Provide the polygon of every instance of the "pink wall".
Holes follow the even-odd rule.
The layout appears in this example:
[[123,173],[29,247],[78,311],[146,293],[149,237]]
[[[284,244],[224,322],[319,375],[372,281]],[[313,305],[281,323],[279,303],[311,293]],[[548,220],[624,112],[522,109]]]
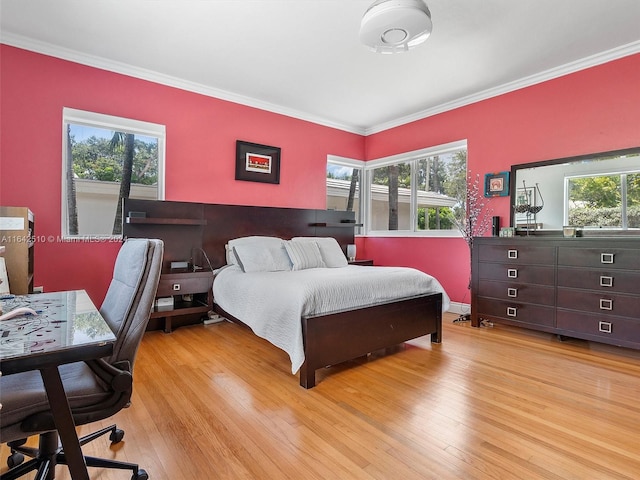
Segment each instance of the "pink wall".
[[[509,170],[511,165],[618,149],[640,146],[640,53],[622,59],[417,121],[367,137],[365,158],[369,160],[463,139],[468,140],[468,165],[471,175],[479,174],[483,181],[485,173]],[[463,240],[396,238],[367,238],[362,240],[362,250],[379,264],[393,263],[419,266],[439,279],[454,301],[469,302],[468,292],[469,252]],[[507,197],[491,199],[489,204],[495,215],[500,216],[502,226],[509,225],[509,201]]]
[[[640,127],[637,119],[640,106],[640,54],[365,137],[149,82],[1,45],[2,68],[0,72],[0,205],[27,205],[35,212],[37,237],[53,238],[36,245],[36,283],[49,291],[85,287],[97,304],[102,301],[119,244],[115,243],[60,243],[61,193],[62,110],[64,106],[163,124],[167,126],[166,200],[310,208],[325,208],[325,167],[327,154],[372,159],[467,138],[471,173],[507,170],[514,164],[640,145]],[[468,302],[469,254],[465,243],[460,239],[382,238],[361,238],[357,240],[359,258],[373,258],[379,265],[408,265],[430,272],[440,280],[454,301]],[[235,140],[239,139],[282,147],[281,185],[234,181]],[[494,212],[502,217],[503,226],[508,220],[509,202],[505,197],[490,201]]]
[[[2,141],[0,147],[0,205],[29,206],[35,214],[37,238],[45,238],[35,247],[35,285],[43,285],[47,291],[85,287],[96,303],[101,303],[108,285],[119,243],[63,243],[59,240],[61,232],[62,108],[68,107],[142,120],[166,125],[167,142],[166,163],[166,200],[309,208],[324,208],[326,204],[325,172],[327,155],[331,154],[354,158],[364,158],[364,137],[342,131],[185,91],[1,45],[0,116]],[[235,143],[237,139],[282,147],[280,185],[235,181]]]

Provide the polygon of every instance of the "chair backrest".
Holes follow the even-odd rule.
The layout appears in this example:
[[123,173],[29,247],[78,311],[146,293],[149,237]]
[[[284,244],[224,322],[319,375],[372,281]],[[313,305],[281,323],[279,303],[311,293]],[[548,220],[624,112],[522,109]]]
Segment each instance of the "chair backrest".
[[104,300],[100,308],[100,312],[107,322],[117,338],[112,356],[107,361],[112,364],[128,360],[132,367],[139,346],[147,326],[156,294],[161,271],[164,246],[162,240],[131,238],[124,242],[117,256],[112,280]]

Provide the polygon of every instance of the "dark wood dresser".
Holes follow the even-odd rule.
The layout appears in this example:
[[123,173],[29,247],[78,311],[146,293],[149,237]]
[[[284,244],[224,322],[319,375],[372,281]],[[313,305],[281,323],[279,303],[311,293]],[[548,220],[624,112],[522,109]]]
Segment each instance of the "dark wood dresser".
[[633,348],[640,349],[640,238],[627,236],[581,238],[531,237],[479,237],[474,239],[472,257],[472,325],[477,327],[485,320],[554,333],[560,335]]

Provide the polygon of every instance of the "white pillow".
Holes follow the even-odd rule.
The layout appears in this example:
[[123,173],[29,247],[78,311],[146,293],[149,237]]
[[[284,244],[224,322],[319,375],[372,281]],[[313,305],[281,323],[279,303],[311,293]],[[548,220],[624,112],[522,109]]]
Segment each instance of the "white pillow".
[[229,240],[225,247],[226,260],[228,265],[234,265],[238,263],[233,247],[238,245],[259,244],[273,246],[279,246],[283,244],[283,240],[277,237],[265,236],[248,236]]
[[236,245],[233,249],[239,265],[245,273],[284,271],[291,270],[292,266],[288,255],[283,243],[281,241],[279,246],[259,243],[251,243]]
[[293,266],[292,270],[300,270],[312,268],[324,268],[325,266],[319,249],[317,243],[313,242],[294,242],[290,241],[285,243],[285,247]]
[[297,242],[314,242],[317,244],[326,267],[333,268],[344,267],[348,265],[346,257],[336,239],[332,237],[296,237],[291,240]]

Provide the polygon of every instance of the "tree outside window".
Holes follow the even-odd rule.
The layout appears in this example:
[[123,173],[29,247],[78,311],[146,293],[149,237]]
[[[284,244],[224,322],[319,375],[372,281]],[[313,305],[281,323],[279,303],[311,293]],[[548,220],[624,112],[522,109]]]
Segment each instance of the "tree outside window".
[[629,228],[640,228],[640,173],[626,173],[621,173],[593,175],[567,178],[568,202],[568,213],[569,225],[588,227],[629,229]]
[[157,128],[157,136],[145,123],[143,132],[131,128],[131,123],[139,123],[122,118],[122,129],[114,125],[114,118],[73,110],[65,120],[65,161],[64,184],[65,190],[63,210],[65,229],[64,234],[70,236],[103,236],[122,235],[122,200],[126,198],[159,199],[163,198],[162,183],[162,169],[164,154],[164,127]]

